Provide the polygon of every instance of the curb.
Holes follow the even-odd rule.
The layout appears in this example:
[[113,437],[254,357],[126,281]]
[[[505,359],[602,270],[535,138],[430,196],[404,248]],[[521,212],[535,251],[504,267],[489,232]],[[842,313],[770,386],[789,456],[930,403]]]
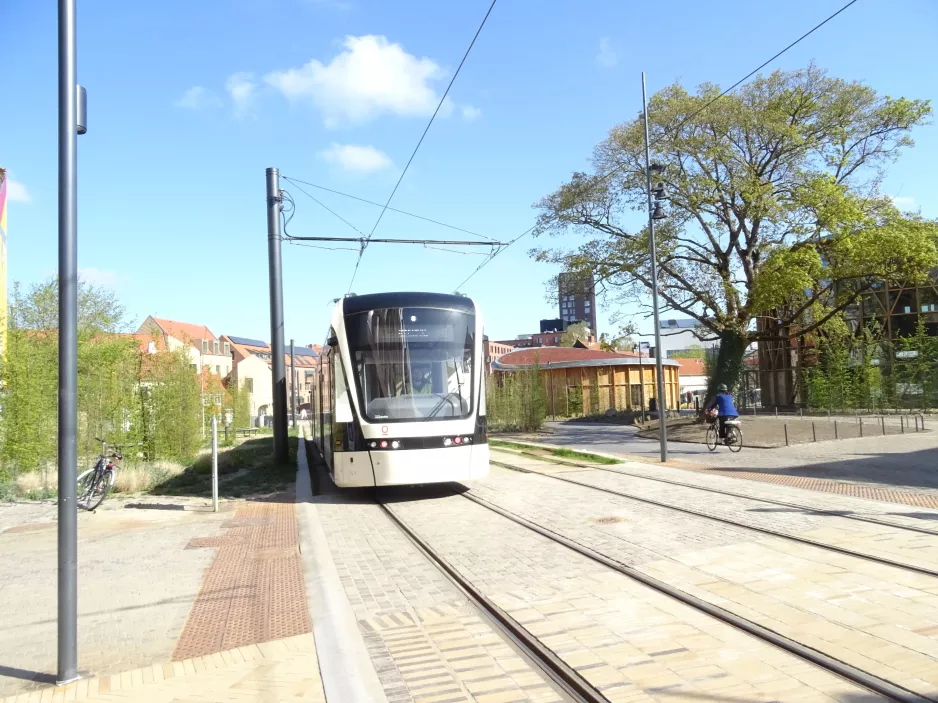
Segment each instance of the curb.
[[312,621],[321,678],[327,701],[338,701],[387,703],[387,698],[369,655],[350,604],[340,580],[319,519],[313,497],[304,437],[300,438],[297,454],[296,509],[299,531],[301,557],[307,590],[307,602]]

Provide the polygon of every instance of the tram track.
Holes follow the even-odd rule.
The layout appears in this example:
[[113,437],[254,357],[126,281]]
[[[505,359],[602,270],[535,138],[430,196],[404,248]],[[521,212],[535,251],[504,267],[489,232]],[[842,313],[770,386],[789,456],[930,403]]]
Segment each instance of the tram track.
[[[677,486],[705,492],[733,497],[800,510],[810,514],[825,515],[885,526],[901,530],[934,536],[938,536],[938,530],[902,524],[890,521],[833,510],[827,510],[799,504],[756,496],[678,481],[661,477],[654,477],[601,465],[580,463],[541,455],[530,452],[501,448],[497,448],[496,451],[523,456],[545,462],[591,470],[596,470],[649,481]],[[495,460],[491,463],[499,464]]]
[[490,624],[517,647],[551,682],[577,703],[608,703],[608,699],[572,667],[530,633],[516,620],[486,596],[456,569],[436,550],[386,504],[377,499],[377,503],[382,510],[426,558],[436,565],[457,589],[485,615]]
[[[900,703],[938,703],[938,698],[931,697],[859,668],[794,639],[684,591],[644,572],[614,559],[536,522],[523,517],[470,492],[456,494],[545,538],[691,608],[812,664],[853,684]],[[575,701],[608,701],[601,691],[593,686],[574,669],[469,581],[389,506],[377,498],[378,505],[417,548],[441,570],[488,618],[514,644],[556,685]]]
[[865,553],[776,530],[752,525],[692,509],[604,487],[596,486],[592,484],[509,464],[495,460],[490,460],[491,464],[514,471],[533,474],[575,485],[634,501],[674,511],[750,531],[755,532],[809,546],[920,574],[938,579],[938,571],[929,568]]

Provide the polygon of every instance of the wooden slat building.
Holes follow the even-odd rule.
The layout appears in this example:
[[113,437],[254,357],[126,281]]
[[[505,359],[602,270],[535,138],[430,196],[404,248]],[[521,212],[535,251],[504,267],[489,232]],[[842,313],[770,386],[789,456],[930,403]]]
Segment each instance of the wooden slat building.
[[[654,358],[588,349],[564,347],[543,347],[532,349],[522,349],[503,355],[492,363],[493,373],[507,373],[528,370],[537,363],[547,396],[548,414],[555,417],[573,417],[605,412],[610,409],[627,411],[640,409],[643,401],[647,410],[657,396],[656,381],[656,363]],[[680,385],[680,365],[676,360],[664,359],[663,363],[666,403],[668,409],[678,408]]]

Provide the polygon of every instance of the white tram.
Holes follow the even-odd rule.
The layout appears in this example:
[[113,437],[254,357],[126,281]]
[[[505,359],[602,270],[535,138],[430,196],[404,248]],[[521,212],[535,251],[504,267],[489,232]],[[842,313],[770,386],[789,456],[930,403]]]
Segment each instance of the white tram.
[[313,413],[313,435],[337,487],[401,485],[476,479],[489,474],[485,400],[482,318],[473,300],[463,296],[428,293],[387,293],[345,297],[337,303],[318,364]]

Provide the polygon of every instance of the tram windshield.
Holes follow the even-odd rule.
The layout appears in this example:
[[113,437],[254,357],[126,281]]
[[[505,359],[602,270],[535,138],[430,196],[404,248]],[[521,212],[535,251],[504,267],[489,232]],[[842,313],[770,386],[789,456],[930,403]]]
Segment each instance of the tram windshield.
[[386,308],[346,316],[346,332],[363,414],[368,421],[433,421],[468,417],[472,411],[473,371],[475,340],[475,315],[467,312],[429,308]]

